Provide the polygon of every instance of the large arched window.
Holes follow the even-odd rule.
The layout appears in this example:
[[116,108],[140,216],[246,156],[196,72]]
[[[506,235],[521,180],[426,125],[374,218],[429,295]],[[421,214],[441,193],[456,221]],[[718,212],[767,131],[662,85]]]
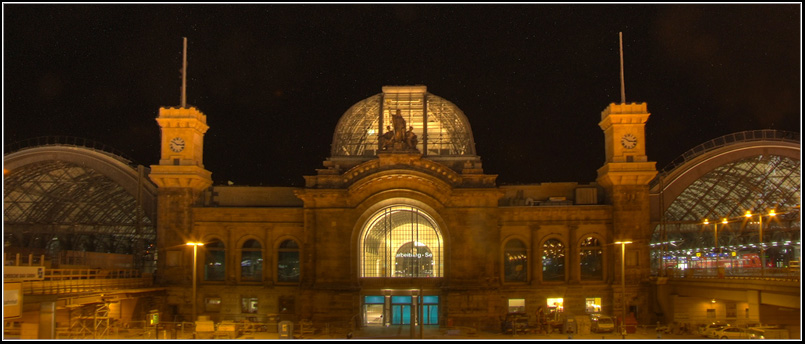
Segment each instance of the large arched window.
[[205,251],[205,260],[204,279],[207,281],[223,281],[225,278],[225,256],[226,256],[224,243],[217,239],[213,239],[212,241],[204,245]]
[[262,279],[263,262],[261,245],[257,240],[251,239],[246,241],[242,247],[241,256],[241,281],[261,281]]
[[528,273],[527,274],[528,260],[526,245],[521,240],[514,239],[507,242],[504,248],[503,264],[504,272],[504,282],[526,282]]
[[281,283],[298,283],[300,280],[300,258],[299,247],[296,241],[288,239],[282,242],[279,246],[277,254],[277,281]]
[[543,281],[565,281],[565,248],[563,243],[557,239],[549,239],[543,244],[542,251],[542,267]]
[[603,280],[603,249],[599,240],[593,237],[589,236],[582,241],[579,252],[580,256],[580,274],[581,280]]
[[437,225],[431,217],[416,207],[397,205],[387,207],[377,212],[369,218],[362,232],[360,246],[361,277],[442,277],[443,240]]

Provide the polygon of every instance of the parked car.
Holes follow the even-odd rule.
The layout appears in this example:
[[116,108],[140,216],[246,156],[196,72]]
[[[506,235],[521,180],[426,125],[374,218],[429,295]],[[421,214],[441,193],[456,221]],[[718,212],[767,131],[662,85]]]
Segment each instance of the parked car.
[[614,320],[610,317],[605,315],[592,315],[590,321],[591,319],[591,331],[596,333],[601,332],[613,332],[615,328]]
[[719,330],[727,326],[728,326],[728,324],[719,322],[714,322],[712,323],[703,325],[698,328],[698,334],[705,337],[709,337],[710,333],[716,330]]
[[502,333],[509,333],[513,332],[516,333],[518,332],[523,333],[528,330],[528,315],[525,313],[508,313],[502,323],[501,326]]
[[740,328],[736,327],[728,327],[723,328],[719,330],[713,331],[709,338],[720,339],[750,339],[750,334],[747,329]]
[[787,329],[776,327],[752,327],[747,330],[750,339],[789,339],[789,333]]

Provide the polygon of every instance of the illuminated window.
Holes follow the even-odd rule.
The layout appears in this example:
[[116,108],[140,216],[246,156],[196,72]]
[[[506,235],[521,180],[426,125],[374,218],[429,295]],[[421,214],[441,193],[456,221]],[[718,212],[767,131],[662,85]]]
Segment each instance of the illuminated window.
[[565,281],[565,251],[564,244],[557,239],[549,239],[543,244],[542,251],[542,263],[543,281]]
[[251,239],[245,242],[242,248],[241,255],[241,280],[246,281],[261,281],[262,279],[263,260],[262,255],[262,251],[260,243],[256,240]]
[[579,251],[580,257],[580,276],[582,280],[603,280],[603,249],[598,239],[591,237],[587,237],[582,243]]
[[563,307],[563,298],[547,298],[547,302],[546,303],[548,307],[549,313],[559,312],[563,312],[564,308]]
[[277,281],[284,283],[297,283],[300,279],[299,245],[293,240],[285,240],[280,245],[278,250]]
[[524,313],[525,311],[525,299],[509,299],[508,302],[508,312],[512,313],[513,312],[517,312]]
[[585,308],[587,313],[600,313],[601,311],[601,298],[586,298],[585,303]]
[[373,296],[364,296],[364,318],[366,324],[372,324],[383,325],[383,313],[384,309],[385,297],[381,295],[377,295]]
[[243,297],[242,300],[242,313],[257,313],[258,311],[258,300],[257,298],[247,297]]
[[526,246],[521,240],[514,239],[507,242],[504,249],[503,263],[504,271],[504,282],[526,282],[528,273],[527,268],[528,255]]
[[411,126],[418,139],[417,149],[425,156],[460,156],[475,155],[475,148],[471,130],[466,117],[456,105],[442,98],[427,92],[425,86],[401,87],[384,88],[384,92],[363,100],[355,104],[343,114],[336,126],[332,146],[331,157],[373,157],[383,147],[378,147],[379,137],[391,129],[392,117],[398,109],[406,123],[407,131]]
[[204,279],[207,281],[223,281],[225,278],[225,245],[219,240],[215,239],[203,246],[206,252],[205,256]]
[[435,221],[425,213],[415,207],[407,206],[390,206],[377,212],[368,220],[361,237],[361,277],[442,277],[442,259],[443,241]]

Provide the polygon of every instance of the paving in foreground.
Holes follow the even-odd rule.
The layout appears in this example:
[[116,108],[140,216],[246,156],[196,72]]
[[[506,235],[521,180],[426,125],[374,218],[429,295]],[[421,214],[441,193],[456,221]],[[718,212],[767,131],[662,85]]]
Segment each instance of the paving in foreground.
[[[475,334],[469,334],[464,331],[450,331],[435,326],[431,328],[425,327],[422,336],[424,340],[554,340],[568,339],[579,340],[624,340],[623,335],[612,333],[595,333],[575,334],[571,335],[558,333],[546,334],[516,334],[518,335],[485,332],[481,331]],[[411,340],[410,330],[406,327],[391,328],[375,327],[365,327],[354,332],[350,340]],[[636,333],[626,335],[625,340],[656,340],[660,339],[679,340],[700,340],[705,338],[696,334],[663,334],[659,337],[653,328],[638,328]],[[237,339],[279,339],[278,333],[259,333],[241,336]],[[315,334],[301,339],[309,340],[342,339],[347,340],[346,336],[342,337],[335,337],[331,335]]]

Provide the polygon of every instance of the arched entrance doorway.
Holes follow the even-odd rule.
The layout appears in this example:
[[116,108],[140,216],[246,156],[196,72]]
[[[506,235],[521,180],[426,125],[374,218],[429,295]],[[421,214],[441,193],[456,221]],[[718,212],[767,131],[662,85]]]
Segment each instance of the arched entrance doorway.
[[418,281],[432,280],[444,276],[444,239],[437,223],[431,215],[421,208],[406,204],[397,204],[387,206],[373,213],[366,221],[362,228],[359,245],[360,255],[360,278],[375,281],[372,285],[380,288],[365,289],[362,293],[364,325],[408,325],[412,326],[435,325],[439,323],[440,298],[438,290],[423,289]]
[[443,277],[443,239],[438,226],[431,216],[419,208],[408,205],[392,205],[381,209],[371,216],[364,226],[361,236],[360,249],[360,277],[397,277],[416,278]]

